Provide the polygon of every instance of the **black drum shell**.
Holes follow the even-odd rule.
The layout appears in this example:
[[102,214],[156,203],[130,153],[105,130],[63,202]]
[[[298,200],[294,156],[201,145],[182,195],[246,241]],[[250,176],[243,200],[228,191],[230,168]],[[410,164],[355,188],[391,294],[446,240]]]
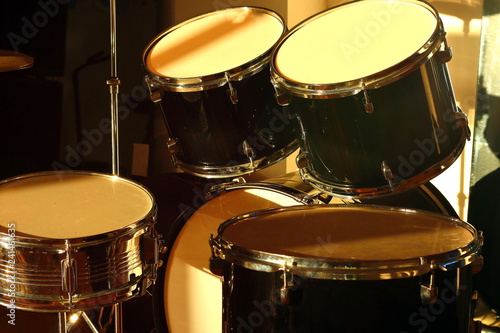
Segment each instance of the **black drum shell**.
[[[240,81],[230,81],[238,97],[238,102],[234,105],[230,98],[228,84],[215,88],[192,92],[176,92],[161,88],[161,104],[165,121],[168,127],[171,137],[176,143],[176,158],[180,161],[179,166],[187,165],[188,171],[190,165],[200,169],[207,168],[207,174],[218,177],[227,176],[223,170],[242,165],[247,168],[250,161],[243,151],[244,140],[253,148],[255,155],[252,160],[258,161],[259,168],[278,161],[292,152],[298,147],[295,132],[294,120],[289,116],[287,108],[277,104],[269,75],[269,63],[257,73]],[[214,175],[209,169],[219,169],[222,175]],[[254,170],[249,169],[242,173],[247,173]]]
[[[289,106],[292,114],[297,117],[300,131],[300,146],[304,161],[298,164],[310,177],[313,183],[324,185],[331,192],[353,196],[358,196],[390,192],[388,181],[382,169],[383,161],[392,171],[394,190],[401,190],[416,186],[435,177],[455,161],[461,152],[469,133],[466,116],[456,106],[446,65],[434,56],[421,66],[426,70],[428,77],[423,77],[421,67],[396,81],[375,89],[367,89],[368,97],[374,108],[373,112],[367,112],[364,105],[365,99],[363,91],[347,97],[318,99],[293,96]],[[430,84],[432,88],[432,107],[427,99],[425,86]]]
[[223,316],[229,332],[330,332],[378,332],[382,333],[439,332],[469,332],[471,316],[471,265],[449,271],[436,271],[436,284],[439,290],[438,298],[433,304],[423,305],[420,298],[420,282],[429,281],[429,274],[408,278],[385,280],[357,280],[348,281],[294,277],[295,285],[290,287],[290,304],[284,305],[280,298],[280,290],[283,286],[283,272],[271,273],[253,270],[225,262],[223,284],[224,301]]

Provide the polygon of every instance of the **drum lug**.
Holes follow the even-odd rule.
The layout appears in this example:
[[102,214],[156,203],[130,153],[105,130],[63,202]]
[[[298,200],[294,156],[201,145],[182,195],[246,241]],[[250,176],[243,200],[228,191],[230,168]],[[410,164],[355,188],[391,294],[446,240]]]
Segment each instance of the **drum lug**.
[[178,163],[176,155],[180,150],[179,146],[178,145],[178,139],[176,138],[174,139],[169,139],[167,143],[167,148],[171,156],[171,161],[173,165],[177,167]]
[[443,63],[449,62],[452,58],[453,54],[452,55],[452,50],[448,45],[446,40],[445,38],[441,48],[435,55],[439,61],[440,61]]
[[68,241],[66,241],[66,258],[61,261],[62,285],[62,290],[68,294],[68,299],[69,303],[68,306],[70,309],[73,308],[73,296],[77,288],[77,264],[75,260],[71,256],[71,251],[70,246]]
[[229,89],[228,93],[229,93],[232,104],[236,104],[238,103],[238,99],[237,92],[232,85],[228,74],[226,73],[225,72],[225,76]]
[[218,195],[226,191],[226,189],[235,185],[242,184],[246,183],[246,180],[242,177],[237,177],[232,180],[232,181],[220,184],[213,185],[208,191],[208,192],[206,196],[207,201],[212,199]]
[[283,273],[283,286],[280,290],[280,299],[282,304],[286,305],[290,304],[290,297],[289,282],[287,278],[288,269],[287,268],[287,264],[285,261],[283,268],[282,267]]
[[273,78],[272,77],[271,81],[274,87],[275,91],[275,97],[278,104],[282,106],[288,106],[291,100],[291,99],[290,95],[289,95],[278,87],[278,85],[275,79]]
[[149,233],[145,234],[142,239],[142,244],[144,256],[144,261],[145,265],[149,265],[153,266],[152,275],[149,280],[153,282],[156,281],[157,275],[157,269],[159,265],[159,254],[160,242],[154,228],[153,223],[149,227]]
[[152,80],[148,77],[150,76],[145,76],[145,80],[147,84],[148,89],[150,94],[150,98],[153,103],[156,103],[161,101],[161,94],[160,92],[152,82]]
[[373,113],[374,109],[374,107],[372,103],[370,101],[365,84],[363,82],[362,84],[362,88],[364,96],[364,102],[363,102],[365,110],[368,113]]
[[224,274],[224,260],[220,257],[219,252],[216,248],[215,243],[216,243],[214,237],[213,239],[213,234],[210,234],[209,244],[211,249],[212,254],[209,260],[209,265],[210,271],[214,274],[219,276],[223,276]]
[[453,117],[458,121],[460,126],[464,127],[466,132],[466,137],[468,141],[469,141],[471,137],[471,133],[470,129],[468,125],[468,119],[466,114],[458,107],[457,108],[458,111],[456,111],[453,113]]
[[392,191],[396,190],[393,182],[394,177],[392,172],[386,161],[383,161],[381,167],[381,169],[385,179],[387,180],[391,190]]
[[287,266],[286,261],[283,266],[280,270],[283,271],[282,276],[283,282],[283,286],[280,290],[280,300],[283,305],[295,305],[299,300],[298,293],[294,291],[295,283],[293,273],[291,273]]
[[[478,254],[476,258],[471,264],[471,266],[472,274],[476,274],[480,272],[481,271],[483,267],[484,259],[482,255]],[[483,232],[479,230],[477,232],[477,236],[480,248],[482,248],[484,241]]]
[[437,300],[438,296],[438,289],[435,285],[435,272],[436,266],[434,261],[432,261],[430,266],[431,270],[431,272],[429,284],[422,284],[421,287],[420,294],[421,300],[423,305],[427,305],[432,304]]
[[249,158],[250,162],[250,167],[251,169],[255,169],[254,160],[254,158],[256,155],[254,150],[247,141],[248,140],[244,140],[242,146],[244,154]]

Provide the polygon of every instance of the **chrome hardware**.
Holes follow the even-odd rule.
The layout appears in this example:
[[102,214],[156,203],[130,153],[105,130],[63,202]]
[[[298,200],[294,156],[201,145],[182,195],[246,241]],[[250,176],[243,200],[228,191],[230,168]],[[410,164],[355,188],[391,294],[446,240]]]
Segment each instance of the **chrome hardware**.
[[244,140],[242,145],[243,151],[244,154],[249,158],[250,162],[250,167],[251,169],[255,169],[254,163],[254,159],[256,155],[254,150],[251,146],[247,141],[248,140]]
[[431,272],[429,284],[422,284],[421,287],[420,294],[421,300],[423,305],[427,305],[432,304],[437,300],[438,296],[438,289],[435,285],[435,272],[436,266],[434,261],[432,261],[430,266]]
[[169,139],[167,143],[167,147],[169,152],[171,155],[171,161],[173,164],[173,165],[177,167],[178,163],[176,155],[180,150],[179,146],[177,144],[178,140],[177,138],[175,139]]
[[385,179],[387,180],[390,187],[393,192],[395,189],[393,182],[394,177],[392,172],[386,161],[383,161],[381,167],[381,169]]
[[278,104],[282,106],[288,106],[291,100],[291,96],[279,88],[275,78],[272,78],[271,81],[275,90],[275,97]]
[[449,62],[452,58],[453,55],[452,52],[451,48],[448,46],[446,38],[445,38],[443,43],[441,46],[440,50],[437,51],[435,55],[439,61],[440,61],[443,63]]
[[[472,274],[476,274],[480,272],[483,268],[484,260],[483,256],[478,253],[475,259],[471,264],[471,266]],[[477,234],[478,242],[481,249],[483,247],[484,241],[483,232],[479,230],[478,229]]]
[[141,238],[142,242],[143,252],[143,256],[144,264],[153,266],[152,275],[148,279],[152,282],[156,281],[157,277],[157,269],[159,266],[160,241],[158,236],[154,228],[154,223],[151,223],[148,228],[148,232]]
[[209,265],[210,271],[214,274],[219,276],[223,276],[224,268],[224,261],[219,255],[218,251],[216,251],[215,242],[215,241],[212,234],[210,234],[209,244],[211,249],[212,254],[209,260]]
[[290,297],[289,282],[287,278],[288,268],[287,269],[287,264],[285,261],[283,268],[282,267],[283,273],[283,286],[280,290],[280,299],[282,303],[282,304],[286,305],[290,304]]
[[225,74],[225,78],[226,78],[229,89],[229,93],[232,104],[237,104],[238,102],[238,98],[236,90],[234,89],[232,85],[228,74],[226,72]]
[[150,98],[153,103],[157,103],[161,101],[161,95],[160,90],[157,89],[155,84],[153,84],[152,80],[147,76],[145,76],[145,81],[146,81],[150,96]]
[[207,196],[206,194],[206,199],[209,200],[213,199],[216,196],[226,191],[227,188],[238,184],[242,184],[246,183],[246,180],[242,177],[237,177],[239,178],[234,178],[232,181],[220,184],[213,185],[208,191]]
[[366,87],[364,83],[362,83],[362,88],[364,96],[364,107],[366,112],[369,113],[373,113],[374,109],[374,107],[372,103],[370,102]]
[[73,296],[77,288],[77,265],[75,260],[71,256],[71,250],[70,245],[68,240],[66,240],[66,258],[61,261],[62,285],[62,290],[68,294],[68,298],[69,302],[68,306],[70,309],[73,308]]

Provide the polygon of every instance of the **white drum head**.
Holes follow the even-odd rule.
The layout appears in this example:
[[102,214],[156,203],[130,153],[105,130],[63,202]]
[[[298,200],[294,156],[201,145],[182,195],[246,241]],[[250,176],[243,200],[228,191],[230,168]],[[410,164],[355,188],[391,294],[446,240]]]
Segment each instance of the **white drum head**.
[[197,17],[175,27],[155,43],[146,57],[146,64],[150,72],[163,77],[180,78],[200,77],[224,72],[236,68],[257,58],[270,50],[285,31],[282,21],[268,11],[260,9],[244,7],[240,7],[232,9],[224,10]]
[[281,211],[256,213],[249,217],[228,225],[223,229],[222,237],[232,244],[241,248],[288,256],[329,260],[376,261],[406,260],[412,258],[424,258],[465,248],[474,241],[474,236],[469,229],[449,218],[437,214],[421,213],[399,209],[383,208],[376,206],[347,207],[325,206],[307,206],[302,211],[285,208]]
[[40,173],[20,177],[0,184],[0,225],[6,227],[14,222],[16,234],[24,234],[29,236],[56,239],[64,239],[79,238],[102,234],[117,230],[144,219],[151,211],[153,207],[153,198],[145,189],[134,183],[121,178],[108,175],[93,173]]
[[275,57],[275,67],[280,74],[291,81],[310,84],[330,84],[357,80],[383,71],[409,58],[426,44],[437,28],[438,20],[435,13],[415,1],[379,0],[375,1],[358,1],[331,9],[306,22],[296,30],[292,31],[285,41],[281,43]]
[[209,201],[192,215],[178,235],[170,253],[166,269],[164,287],[165,293],[164,297],[165,311],[169,333],[205,333],[222,332],[222,287],[221,278],[211,273],[209,267],[209,259],[211,255],[211,251],[208,241],[211,234],[215,236],[221,223],[233,216],[256,210],[301,204],[297,200],[287,195],[267,190],[250,188],[230,191]]

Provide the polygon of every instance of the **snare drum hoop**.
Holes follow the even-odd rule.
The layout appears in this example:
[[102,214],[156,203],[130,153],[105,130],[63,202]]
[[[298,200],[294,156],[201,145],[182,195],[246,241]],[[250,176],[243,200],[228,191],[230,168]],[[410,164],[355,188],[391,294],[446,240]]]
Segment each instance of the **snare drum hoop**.
[[276,62],[277,54],[282,46],[292,34],[309,23],[315,20],[343,7],[356,6],[362,3],[381,2],[381,0],[357,0],[347,3],[338,5],[321,12],[303,21],[287,32],[285,36],[281,38],[273,50],[270,63],[271,67],[271,81],[277,90],[282,90],[291,95],[304,98],[319,99],[325,99],[352,96],[357,94],[365,89],[376,89],[398,80],[414,71],[431,58],[441,47],[442,42],[446,40],[446,33],[442,22],[436,9],[430,4],[424,1],[416,0],[405,0],[404,2],[412,3],[425,8],[437,18],[437,24],[433,33],[428,40],[426,44],[413,54],[404,60],[386,69],[359,79],[342,82],[326,84],[315,84],[298,82],[287,78],[278,71]]
[[[153,237],[157,237],[154,227],[156,221],[157,207],[153,195],[143,186],[133,181],[108,174],[82,171],[61,171],[55,172],[47,171],[17,176],[0,181],[0,186],[14,182],[36,177],[73,175],[82,176],[103,177],[107,179],[118,179],[143,191],[151,199],[151,209],[144,217],[118,229],[100,234],[83,237],[60,239],[22,235],[16,232],[15,243],[17,249],[23,253],[36,252],[42,253],[46,251],[48,257],[51,253],[71,253],[80,251],[84,248],[101,244],[112,244],[119,239],[127,239],[127,237],[141,237],[147,234]],[[143,287],[155,279],[156,263],[151,264],[142,261],[141,265],[143,274],[112,289],[98,290],[91,293],[76,293],[72,295],[73,306],[69,306],[69,298],[58,295],[49,295],[45,294],[39,295],[30,293],[31,289],[25,294],[18,295],[17,306],[24,310],[39,312],[47,312],[81,310],[104,306],[119,302],[125,301],[145,291]],[[44,282],[48,289],[61,285],[63,275],[44,276],[43,274],[34,278],[44,278]],[[75,280],[85,279],[88,283],[83,285],[88,288],[98,280],[109,277],[102,275],[97,276],[92,275],[75,273]],[[0,243],[10,244],[10,236],[0,231]],[[0,297],[0,303],[6,305],[6,301]],[[141,260],[143,260],[144,253],[141,253]],[[53,276],[58,276],[54,281]],[[0,230],[5,228],[1,226]]]
[[[357,204],[355,208],[366,209],[378,211],[389,211],[411,214],[418,214],[449,221],[469,231],[473,237],[473,241],[463,247],[444,253],[435,254],[430,256],[378,261],[368,260],[364,261],[360,260],[314,258],[284,255],[255,250],[239,246],[225,239],[223,233],[228,226],[243,220],[284,211],[314,209],[321,209],[319,205],[307,206],[297,206],[262,210],[233,217],[220,225],[217,236],[209,241],[216,255],[226,261],[248,269],[266,272],[275,272],[285,269],[298,276],[319,279],[350,280],[377,280],[403,278],[422,275],[429,272],[437,267],[445,271],[469,265],[479,256],[481,242],[474,227],[468,223],[455,218],[449,217],[436,213],[420,210],[413,210],[400,208]],[[352,205],[329,204],[328,207],[343,208],[353,208]]]
[[[66,249],[66,243],[70,243],[72,250],[82,246],[88,246],[105,242],[111,239],[122,237],[135,233],[139,230],[147,228],[150,224],[156,222],[157,208],[154,198],[151,192],[141,185],[131,180],[109,174],[93,172],[79,171],[58,171],[56,172],[46,171],[16,176],[0,181],[0,187],[6,184],[31,178],[57,175],[63,177],[67,175],[101,177],[105,179],[118,179],[123,182],[131,185],[143,191],[150,198],[152,206],[149,212],[139,220],[130,222],[129,224],[118,229],[101,234],[73,238],[61,239],[56,239],[27,235],[16,233],[16,245],[28,246],[44,248],[49,245],[55,248]],[[9,240],[9,235],[1,231],[0,232],[0,242]],[[2,228],[0,225],[0,231]]]
[[249,10],[251,11],[262,12],[273,17],[279,21],[283,28],[281,35],[276,40],[276,42],[284,35],[287,30],[284,20],[280,15],[268,9],[257,7],[244,6],[246,7],[232,7],[215,11],[195,17],[164,31],[157,36],[148,44],[143,53],[143,66],[147,72],[146,80],[150,88],[157,86],[169,91],[180,92],[189,92],[202,91],[216,88],[224,85],[229,81],[240,81],[256,74],[266,67],[269,61],[273,47],[270,48],[264,53],[250,61],[241,65],[223,72],[213,74],[199,77],[192,77],[178,78],[159,75],[149,70],[148,65],[147,58],[153,47],[162,39],[170,33],[193,22],[213,15],[217,15],[223,12],[230,11]]

